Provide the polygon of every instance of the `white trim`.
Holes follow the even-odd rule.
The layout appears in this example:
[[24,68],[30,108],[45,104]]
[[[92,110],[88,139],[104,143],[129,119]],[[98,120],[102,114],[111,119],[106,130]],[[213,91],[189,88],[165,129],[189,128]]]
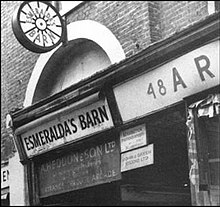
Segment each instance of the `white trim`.
[[25,171],[25,165],[24,165],[20,162],[20,158],[18,152],[18,150],[14,155],[14,156],[9,159],[9,164],[10,180],[10,184],[9,189],[10,193],[9,194],[10,206],[29,206],[29,197],[25,191],[27,188],[27,179]]
[[65,15],[65,14],[80,4],[84,2],[85,1],[62,1],[60,2],[61,4],[61,8],[60,12],[59,12],[61,16]]
[[119,42],[109,29],[107,28],[103,25],[97,22],[90,20],[80,20],[82,21],[77,21],[72,23],[68,28],[68,41],[80,38],[84,38],[89,39],[97,43],[107,54],[110,59],[111,63],[113,64],[120,61],[125,58],[125,54]]
[[[97,22],[90,20],[83,20],[79,21],[73,22],[67,25],[67,31],[68,41],[74,40],[80,38],[85,38],[91,40],[95,42],[105,51],[109,58],[112,64],[116,63],[124,59],[125,59],[125,54],[122,48],[122,47],[117,39],[108,28],[107,28],[103,25]],[[60,43],[60,45],[51,51],[40,55],[38,59],[34,68],[28,84],[23,105],[25,107],[32,105],[32,102],[35,90],[41,74],[46,64],[52,56],[55,51],[62,45]]]
[[215,1],[207,1],[208,3],[208,14],[210,15],[214,13],[215,13]]

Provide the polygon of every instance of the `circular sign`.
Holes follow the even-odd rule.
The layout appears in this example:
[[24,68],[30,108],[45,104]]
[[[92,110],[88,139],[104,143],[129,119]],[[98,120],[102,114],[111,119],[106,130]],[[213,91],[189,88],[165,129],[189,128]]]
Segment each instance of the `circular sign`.
[[64,33],[64,25],[63,20],[61,16],[58,12],[55,7],[48,2],[34,1],[26,1],[21,4],[19,8],[14,12],[12,20],[12,28],[16,38],[25,48],[33,52],[40,53],[47,52],[58,46],[63,39]]

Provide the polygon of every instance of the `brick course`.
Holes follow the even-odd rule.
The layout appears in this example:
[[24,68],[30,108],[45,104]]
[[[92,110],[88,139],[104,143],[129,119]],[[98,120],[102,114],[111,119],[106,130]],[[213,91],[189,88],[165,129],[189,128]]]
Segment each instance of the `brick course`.
[[15,150],[11,134],[11,130],[6,130],[5,126],[5,120],[6,114],[15,109],[23,107],[23,103],[25,96],[26,88],[32,71],[39,55],[31,52],[27,50],[22,46],[20,44],[14,36],[11,25],[11,21],[12,15],[14,11],[21,3],[21,1],[2,1],[1,4],[1,160],[6,160],[13,155],[13,153]]
[[207,2],[208,1],[161,1],[160,5],[160,9],[161,15],[160,13],[161,24],[161,28],[162,38],[166,38],[171,35],[177,32],[178,32],[187,26],[196,22],[208,15]]

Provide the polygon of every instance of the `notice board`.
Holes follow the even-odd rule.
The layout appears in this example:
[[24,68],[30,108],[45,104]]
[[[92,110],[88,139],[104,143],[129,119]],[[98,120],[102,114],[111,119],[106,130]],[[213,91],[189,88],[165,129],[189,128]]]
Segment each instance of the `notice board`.
[[69,153],[60,157],[56,158],[40,164],[38,168],[39,181],[40,197],[45,197],[84,188],[118,180],[121,178],[120,165],[120,150],[119,141],[110,140],[99,143],[90,145],[86,147],[79,147],[78,150],[73,150]]

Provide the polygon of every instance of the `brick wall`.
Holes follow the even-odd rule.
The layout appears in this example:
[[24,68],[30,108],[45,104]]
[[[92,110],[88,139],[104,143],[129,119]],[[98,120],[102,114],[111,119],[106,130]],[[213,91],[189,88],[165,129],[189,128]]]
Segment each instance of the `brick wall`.
[[88,1],[76,11],[68,16],[68,23],[79,20],[88,19],[96,21],[104,25],[109,28],[119,41],[122,46],[127,57],[131,56],[149,45],[150,41],[149,24],[148,5],[148,1],[109,1]]
[[151,42],[155,42],[161,39],[162,38],[161,27],[161,20],[160,15],[161,11],[160,10],[160,6],[161,2],[159,1],[149,1],[149,7],[148,5],[149,11],[149,22],[150,32]]
[[208,15],[207,2],[208,1],[160,1],[160,7],[161,15],[160,13],[161,24],[161,28],[162,38],[166,38],[171,35],[175,33],[180,31],[186,27],[200,20]]
[[[87,1],[68,13],[67,18],[68,23],[79,20],[85,20],[87,19],[96,21],[106,26],[117,38],[122,46],[127,57],[134,55],[146,48],[154,42],[166,38],[193,23],[200,20],[208,15],[207,8],[207,1]],[[11,26],[11,20],[13,12],[17,6],[22,2],[20,1],[2,1],[1,4],[1,154],[2,160],[7,160],[15,149],[11,137],[5,127],[5,116],[10,111],[22,107],[28,82],[36,62],[39,55],[31,52],[22,47],[14,37]]]
[[20,1],[2,1],[1,4],[1,160],[7,160],[12,154],[15,149],[9,130],[6,130],[5,125],[5,118],[7,113],[12,110],[22,107],[25,95],[26,88],[32,71],[37,59],[39,55],[28,51],[20,45],[14,36],[12,31],[11,22],[12,15],[14,11],[22,2]]
[[152,43],[161,39],[167,38],[171,35],[200,20],[208,15],[207,5],[207,1],[106,1],[88,1],[71,14],[68,15],[68,23],[79,20],[88,19],[96,21],[104,25],[112,31],[121,44],[127,58],[146,48]]

